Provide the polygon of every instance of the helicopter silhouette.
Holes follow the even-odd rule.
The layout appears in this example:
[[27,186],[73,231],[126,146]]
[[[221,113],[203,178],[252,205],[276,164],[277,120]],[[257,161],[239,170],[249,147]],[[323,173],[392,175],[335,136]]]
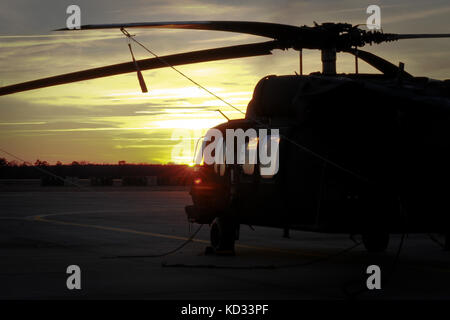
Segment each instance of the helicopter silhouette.
[[[332,233],[361,234],[366,249],[371,252],[385,251],[392,233],[444,233],[449,243],[450,221],[450,208],[448,199],[450,186],[450,82],[414,76],[404,70],[404,64],[396,65],[376,55],[360,49],[364,46],[407,39],[434,38],[449,38],[450,34],[395,34],[373,30],[367,31],[347,23],[321,23],[310,27],[258,22],[232,21],[179,21],[89,25],[81,26],[81,30],[106,29],[119,29],[128,37],[133,38],[126,29],[141,28],[161,28],[211,30],[243,33],[270,38],[271,41],[202,50],[138,60],[117,64],[30,81],[0,88],[1,95],[133,72],[137,72],[142,91],[147,90],[140,71],[210,61],[268,55],[274,50],[294,49],[300,52],[300,74],[264,77],[257,84],[243,119],[230,120],[213,128],[225,134],[227,129],[276,129],[280,132],[278,150],[279,170],[271,175],[262,175],[262,163],[247,163],[203,164],[196,167],[191,192],[193,204],[186,207],[187,218],[193,223],[210,224],[211,250],[217,253],[234,253],[234,243],[238,238],[239,226],[244,224]],[[321,51],[322,71],[306,75],[302,71],[302,49],[316,49]],[[355,74],[336,74],[336,55],[339,51],[355,56]],[[364,61],[378,70],[380,74],[358,73],[358,60]]]

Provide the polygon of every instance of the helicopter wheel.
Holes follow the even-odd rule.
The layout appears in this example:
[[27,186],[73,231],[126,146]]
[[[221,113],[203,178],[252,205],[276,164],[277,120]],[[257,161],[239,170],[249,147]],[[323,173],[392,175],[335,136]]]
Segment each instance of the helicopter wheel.
[[445,235],[444,250],[445,251],[450,251],[450,232],[447,232]]
[[[219,217],[214,220],[211,226],[210,233],[211,248],[215,254],[228,255],[234,255],[234,249],[236,237],[236,233],[237,229],[236,224],[222,217]],[[211,250],[207,250],[208,254]]]
[[385,232],[380,232],[378,233],[364,233],[362,236],[362,240],[365,247],[368,252],[372,253],[376,253],[383,252],[387,249],[389,242],[389,237],[390,239],[389,233]]

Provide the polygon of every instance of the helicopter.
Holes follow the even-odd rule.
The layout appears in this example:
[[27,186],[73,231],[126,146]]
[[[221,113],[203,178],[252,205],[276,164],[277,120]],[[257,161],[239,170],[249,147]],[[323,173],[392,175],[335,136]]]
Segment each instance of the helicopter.
[[[211,250],[215,253],[233,253],[241,225],[262,226],[327,233],[360,234],[368,252],[381,252],[387,249],[391,233],[441,233],[446,235],[446,242],[450,243],[450,207],[448,199],[450,190],[450,80],[441,81],[409,74],[402,63],[396,65],[374,54],[360,49],[365,46],[407,39],[434,38],[449,38],[450,34],[397,34],[365,29],[346,23],[315,23],[312,27],[248,21],[173,21],[113,24],[83,25],[80,30],[119,29],[128,37],[133,37],[126,30],[136,28],[160,28],[223,31],[249,34],[269,38],[270,41],[195,51],[145,59],[129,62],[75,72],[7,86],[0,88],[1,95],[133,72],[137,72],[142,91],[148,90],[139,71],[193,63],[267,55],[274,50],[299,50],[300,74],[290,75],[267,75],[257,83],[243,119],[230,120],[213,128],[226,136],[226,130],[278,130],[277,147],[278,170],[272,174],[261,174],[264,167],[257,159],[256,163],[199,163],[194,169],[194,177],[190,192],[193,204],[185,207],[189,222],[210,225]],[[321,50],[322,71],[303,76],[302,49]],[[339,51],[355,56],[355,73],[337,74],[336,69],[336,58]],[[377,74],[360,73],[357,66],[360,59],[381,72]],[[249,136],[245,143],[246,150],[263,143],[258,135],[252,142]],[[205,138],[199,151],[199,158],[204,158],[203,151],[212,141]]]

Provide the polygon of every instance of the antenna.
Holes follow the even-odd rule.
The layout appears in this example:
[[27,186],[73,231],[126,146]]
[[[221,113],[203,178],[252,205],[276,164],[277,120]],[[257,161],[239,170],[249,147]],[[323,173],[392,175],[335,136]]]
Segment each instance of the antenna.
[[303,60],[302,49],[300,49],[299,52],[299,57],[300,71],[300,75],[303,75]]
[[229,121],[231,120],[220,110],[218,108],[216,111],[218,112],[225,118]]

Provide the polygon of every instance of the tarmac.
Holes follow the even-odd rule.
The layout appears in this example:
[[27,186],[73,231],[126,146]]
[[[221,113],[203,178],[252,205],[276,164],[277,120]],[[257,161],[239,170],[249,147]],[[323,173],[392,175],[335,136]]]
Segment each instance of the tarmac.
[[[370,254],[347,235],[291,231],[289,239],[282,237],[283,230],[264,227],[242,225],[235,256],[204,255],[209,242],[209,226],[204,224],[192,241],[187,241],[200,225],[189,225],[183,208],[192,202],[185,187],[103,187],[84,189],[65,187],[34,187],[21,190],[3,188],[0,193],[0,299],[150,299],[154,300],[191,299],[255,299],[450,299],[450,252],[445,251],[426,234],[405,235],[404,242],[400,247],[401,235],[393,235],[387,253]],[[68,276],[67,267],[75,264],[81,269],[81,290],[68,290],[66,283]],[[366,283],[369,276],[366,269],[371,265],[378,265],[381,270],[381,290],[368,290]],[[434,235],[437,241],[443,241],[439,235]],[[184,245],[172,254],[164,255]]]

